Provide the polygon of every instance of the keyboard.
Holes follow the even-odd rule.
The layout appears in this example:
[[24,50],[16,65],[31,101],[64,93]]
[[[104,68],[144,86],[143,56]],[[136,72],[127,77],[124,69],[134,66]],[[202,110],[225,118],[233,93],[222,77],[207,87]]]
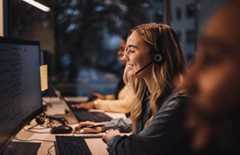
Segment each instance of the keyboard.
[[82,137],[68,136],[56,136],[55,148],[56,150],[56,155],[91,155],[91,153],[85,141]]
[[91,112],[84,109],[79,109],[73,108],[70,102],[66,101],[66,99],[62,96],[61,96],[60,92],[55,93],[57,94],[59,98],[63,101],[72,112],[76,118],[79,122],[83,121],[87,121],[102,122],[108,121],[112,120],[112,118],[106,114],[102,112]]
[[37,155],[38,150],[41,144],[42,143],[38,143],[22,142],[12,142],[8,144],[2,155]]
[[112,120],[112,117],[111,117],[106,114],[102,112],[91,112],[84,110],[79,109],[76,109],[72,110],[73,113],[77,119],[77,120],[81,122],[82,121],[87,121],[102,122],[108,121]]

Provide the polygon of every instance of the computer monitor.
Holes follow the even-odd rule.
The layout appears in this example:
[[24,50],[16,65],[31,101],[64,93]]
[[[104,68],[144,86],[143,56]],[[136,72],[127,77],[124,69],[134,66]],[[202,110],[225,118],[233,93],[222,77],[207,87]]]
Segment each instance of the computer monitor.
[[43,110],[41,98],[40,77],[40,46],[39,42],[33,41],[27,41],[13,40],[4,38],[0,38],[0,155],[2,151],[3,152],[5,147],[12,137],[14,137],[24,125],[32,119]]

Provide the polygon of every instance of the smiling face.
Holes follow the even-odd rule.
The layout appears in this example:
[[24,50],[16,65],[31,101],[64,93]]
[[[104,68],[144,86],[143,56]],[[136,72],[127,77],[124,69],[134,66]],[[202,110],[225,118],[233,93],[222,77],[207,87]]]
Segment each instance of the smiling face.
[[[131,69],[132,74],[135,73],[151,62],[150,49],[149,45],[148,47],[147,45],[139,34],[135,31],[129,36],[128,40],[127,38],[126,49],[126,55],[128,68]],[[138,77],[143,77],[146,73],[145,71],[140,74],[139,73]]]

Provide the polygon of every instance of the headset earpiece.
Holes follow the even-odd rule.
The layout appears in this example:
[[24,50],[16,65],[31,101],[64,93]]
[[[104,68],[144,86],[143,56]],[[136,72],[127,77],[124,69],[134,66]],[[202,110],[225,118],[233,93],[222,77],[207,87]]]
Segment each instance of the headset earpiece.
[[153,50],[155,51],[152,51],[152,59],[153,63],[159,64],[162,63],[163,59],[163,57],[161,53],[157,51]]
[[163,58],[161,54],[159,52],[158,54],[154,54],[153,57],[154,64],[155,63],[161,63],[163,60]]

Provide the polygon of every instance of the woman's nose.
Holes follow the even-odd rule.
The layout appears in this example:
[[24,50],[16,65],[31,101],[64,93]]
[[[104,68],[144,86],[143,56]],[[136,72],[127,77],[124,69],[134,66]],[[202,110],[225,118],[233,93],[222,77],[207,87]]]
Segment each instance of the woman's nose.
[[124,60],[125,58],[125,61],[129,61],[130,60],[128,54],[126,50],[125,51],[123,57]]
[[125,54],[123,54],[122,59],[126,61],[128,61],[128,56]]

